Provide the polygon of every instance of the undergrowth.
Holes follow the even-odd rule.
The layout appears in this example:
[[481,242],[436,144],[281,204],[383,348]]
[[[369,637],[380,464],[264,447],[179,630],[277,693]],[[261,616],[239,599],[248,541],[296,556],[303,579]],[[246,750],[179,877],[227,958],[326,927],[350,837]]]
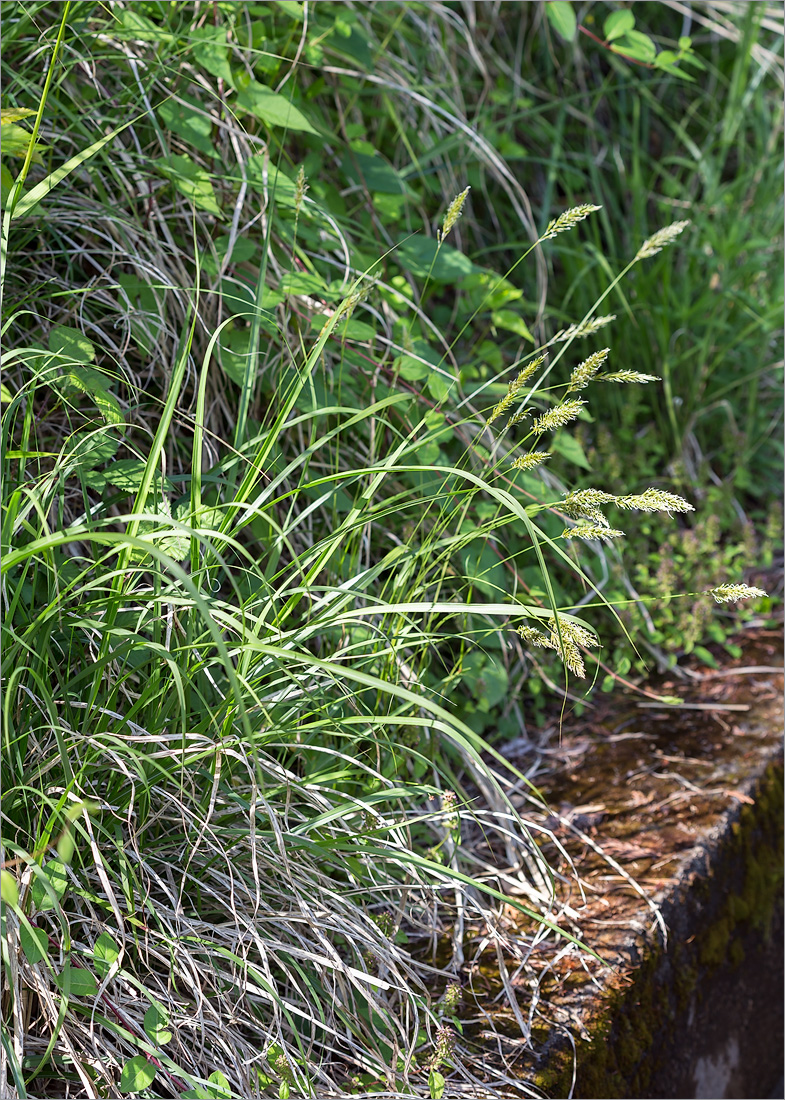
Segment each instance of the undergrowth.
[[[465,98],[497,103],[505,52],[477,52],[475,31],[441,4],[149,3],[4,4],[3,419],[3,1073],[17,1096],[239,1096],[442,1095],[448,1072],[453,1095],[538,1094],[508,1071],[483,1082],[483,1055],[462,1044],[455,983],[489,950],[521,960],[555,937],[571,952],[590,948],[510,791],[527,783],[490,745],[525,729],[524,688],[559,674],[566,699],[602,675],[598,615],[631,647],[623,608],[639,598],[604,589],[622,524],[638,514],[653,522],[692,511],[659,464],[645,484],[565,482],[563,462],[585,469],[596,394],[657,386],[662,362],[618,354],[608,305],[652,266],[660,276],[699,232],[680,211],[615,249],[592,296],[565,291],[546,312],[549,266],[568,272],[564,240],[590,240],[595,220],[625,230],[624,216],[586,190],[533,205],[514,168],[516,142]],[[736,558],[727,576],[702,575],[702,594],[716,602],[763,594],[754,586],[717,587],[738,574]],[[493,859],[472,862],[460,841],[469,821],[482,828]],[[531,1035],[532,1013],[506,981],[506,994],[524,1039]],[[499,918],[505,898],[521,915],[514,933]],[[463,958],[467,929],[480,930],[478,955]]]

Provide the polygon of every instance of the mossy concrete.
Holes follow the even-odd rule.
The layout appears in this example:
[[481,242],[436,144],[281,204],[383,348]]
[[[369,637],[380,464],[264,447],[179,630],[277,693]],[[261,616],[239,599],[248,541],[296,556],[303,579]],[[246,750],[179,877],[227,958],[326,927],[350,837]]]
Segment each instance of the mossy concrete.
[[[612,713],[563,738],[565,770],[543,785],[549,804],[559,809],[559,826],[549,823],[570,852],[589,889],[577,924],[570,926],[610,964],[592,971],[592,982],[581,981],[581,969],[562,970],[544,992],[553,1026],[538,1032],[533,1053],[519,1060],[517,1069],[549,1098],[710,1098],[720,1100],[769,1097],[783,1070],[783,798],[781,677],[738,676],[706,681],[700,699],[716,701],[716,713],[635,714],[620,724]],[[667,942],[652,924],[652,914],[622,875],[613,881],[612,869],[596,852],[602,847],[656,900],[668,931]],[[756,658],[770,667],[772,653]]]
[[[631,984],[608,989],[583,1024],[589,1037],[577,1043],[576,1098],[758,1098],[767,1096],[782,1071],[783,1021],[783,905],[783,773],[781,763],[771,763],[753,790],[754,804],[745,804],[686,879],[682,889],[662,908],[670,931],[667,949],[651,945],[640,960]],[[573,1051],[555,1042],[541,1052],[536,1082],[549,1097],[568,1097],[573,1074]]]

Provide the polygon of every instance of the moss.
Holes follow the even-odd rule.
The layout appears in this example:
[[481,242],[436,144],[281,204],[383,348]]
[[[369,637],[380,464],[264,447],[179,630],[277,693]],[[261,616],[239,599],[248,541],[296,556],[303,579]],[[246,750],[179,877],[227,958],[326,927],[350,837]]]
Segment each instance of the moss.
[[[745,937],[768,931],[782,895],[782,766],[770,765],[758,786],[754,805],[745,805],[714,855],[706,873],[699,873],[677,905],[683,919],[681,938],[672,937],[667,950],[651,946],[638,969],[632,984],[604,994],[602,1010],[584,1024],[592,1039],[577,1044],[577,1097],[614,1097],[643,1096],[656,1085],[657,1073],[668,1061],[674,1026],[686,1021],[694,999],[701,996],[702,985],[718,968],[743,962]],[[571,1050],[553,1050],[535,1077],[536,1084],[550,1097],[568,1096],[574,1067]]]

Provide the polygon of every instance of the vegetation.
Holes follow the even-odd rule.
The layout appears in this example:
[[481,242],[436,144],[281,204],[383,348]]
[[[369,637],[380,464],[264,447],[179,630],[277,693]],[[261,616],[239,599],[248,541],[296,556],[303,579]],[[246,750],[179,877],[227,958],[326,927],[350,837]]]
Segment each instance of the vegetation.
[[[509,793],[527,780],[502,758],[500,742],[528,731],[547,685],[578,706],[593,683],[613,680],[732,632],[729,601],[755,596],[758,615],[772,605],[747,569],[773,562],[781,536],[771,492],[779,471],[778,344],[781,31],[765,4],[725,27],[707,4],[693,41],[666,5],[645,5],[651,26],[634,28],[612,5],[592,4],[580,30],[568,5],[478,5],[471,25],[453,5],[266,2],[12,2],[3,6],[3,738],[4,1064],[18,1096],[244,1096],[445,1095],[445,1079],[467,1096],[483,1073],[482,1054],[461,1043],[457,982],[469,929],[524,955],[547,936],[590,951],[563,912],[560,885]],[[468,824],[481,827],[496,862],[477,860],[461,841]],[[514,938],[499,917],[504,900],[522,914]],[[481,1088],[536,1093],[507,1074]],[[511,997],[523,1036],[532,1023]],[[712,604],[728,617],[699,617]]]

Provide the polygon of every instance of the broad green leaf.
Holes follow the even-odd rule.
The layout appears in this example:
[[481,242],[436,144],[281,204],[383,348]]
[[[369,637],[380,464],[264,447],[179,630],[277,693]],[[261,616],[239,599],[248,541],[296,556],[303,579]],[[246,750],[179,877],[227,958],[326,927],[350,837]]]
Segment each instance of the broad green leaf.
[[101,978],[105,978],[109,973],[112,966],[119,957],[120,950],[114,939],[108,932],[104,931],[97,938],[93,947],[93,966]]
[[435,1070],[430,1070],[428,1081],[429,1086],[430,1100],[442,1100],[445,1089],[445,1079],[442,1074]]
[[[67,874],[64,864],[58,860],[53,860],[44,865],[43,870],[51,889],[59,900],[64,896],[68,882]],[[45,911],[55,907],[55,903],[41,880],[40,875],[35,875],[32,882],[31,891],[31,897],[34,908],[39,911]]]
[[393,254],[402,268],[409,271],[419,278],[426,278],[430,272],[432,280],[444,284],[454,283],[464,278],[475,270],[475,266],[467,256],[448,244],[443,244],[440,249],[435,239],[422,236],[404,239]]
[[341,165],[341,169],[348,180],[366,187],[369,191],[383,194],[402,195],[408,192],[405,181],[398,171],[378,154],[370,155],[364,153],[347,151]]
[[120,1079],[120,1092],[127,1094],[138,1093],[148,1088],[154,1080],[157,1072],[156,1067],[150,1063],[144,1055],[138,1055],[128,1061],[123,1067]]
[[[3,156],[12,156],[21,159],[25,158],[32,140],[33,136],[30,132],[19,126],[12,124],[4,124],[2,128],[2,134],[0,138],[0,144]],[[37,143],[32,159],[32,163],[43,164],[43,159],[40,151],[49,148],[49,146]]]
[[195,149],[209,156],[216,156],[211,138],[212,130],[212,123],[203,110],[199,111],[195,107],[169,99],[163,102],[157,109],[158,116],[165,129],[177,134]]
[[4,383],[0,383],[0,403],[9,403],[13,400],[13,396],[11,392]]
[[279,1100],[289,1100],[290,1094],[290,1088],[288,1082],[282,1080],[279,1087],[278,1096]]
[[93,997],[97,992],[97,984],[94,976],[89,970],[74,966],[68,961],[63,970],[55,979],[56,983],[61,990],[69,996],[84,997]]
[[657,51],[654,43],[648,36],[634,29],[625,33],[623,37],[616,40],[610,47],[612,51],[623,55],[629,59],[649,63],[655,60]]
[[273,92],[271,89],[255,81],[237,95],[237,105],[253,114],[269,126],[282,126],[291,131],[309,132],[318,136],[318,132],[311,124],[303,113],[290,102],[287,96]]
[[[296,199],[296,182],[268,160],[266,171],[267,194],[279,204],[294,207]],[[260,153],[249,158],[246,168],[249,183],[255,190],[263,191],[265,184],[265,159]]]
[[169,1027],[169,1017],[162,1005],[152,1004],[146,1011],[143,1022],[144,1029],[149,1039],[154,1043],[160,1046],[167,1044],[172,1039],[172,1032]]
[[75,435],[71,438],[68,449],[64,451],[64,456],[69,463],[86,472],[99,465],[109,462],[115,455],[119,446],[119,442],[115,437],[104,432],[94,431]]
[[227,44],[227,32],[226,27],[204,26],[202,27],[192,27],[189,32],[194,56],[200,66],[232,87],[234,83],[229,61],[229,50]]
[[4,869],[0,871],[0,897],[3,903],[14,907],[18,905],[18,885],[15,876],[10,872]]
[[75,391],[89,395],[101,413],[107,423],[117,426],[124,426],[124,417],[117,398],[106,389],[106,378],[99,372],[86,367],[72,369],[65,374],[58,387],[61,393],[68,398]]
[[559,432],[550,442],[550,448],[572,463],[588,471],[591,467],[587,459],[584,451],[580,443],[574,437],[563,432]]
[[216,1070],[209,1075],[208,1080],[213,1087],[210,1092],[210,1096],[216,1100],[231,1100],[231,1088],[227,1078],[220,1070]]
[[545,11],[549,21],[558,34],[566,41],[572,41],[576,35],[577,23],[572,4],[566,0],[549,0],[545,5]]
[[45,929],[35,928],[29,929],[26,924],[21,924],[19,929],[21,946],[27,961],[33,966],[48,956],[48,935]]
[[532,343],[536,341],[520,315],[511,310],[504,309],[493,312],[491,316],[492,324],[497,327],[516,334]]
[[157,43],[165,43],[171,41],[173,36],[163,28],[159,26],[138,10],[139,4],[120,9],[119,19],[121,30],[114,31],[117,37],[123,39],[134,38],[138,40]]
[[608,43],[621,36],[634,28],[635,22],[635,18],[632,12],[628,9],[623,9],[612,12],[605,20],[603,32],[605,41]]
[[[146,464],[140,459],[123,459],[111,464],[103,474],[109,484],[128,494],[137,492],[141,486]],[[164,483],[164,488],[172,488],[171,483],[167,477]],[[160,474],[158,480],[160,484]]]
[[194,162],[190,157],[183,155],[170,155],[153,161],[159,171],[171,181],[177,190],[196,206],[220,218],[221,214],[210,179],[209,173]]
[[15,108],[2,108],[0,111],[0,126],[5,126],[36,114],[35,109]]
[[96,356],[94,345],[78,329],[66,326],[54,326],[50,332],[48,344],[49,349],[52,353],[61,355],[77,363],[86,364],[94,361]]

